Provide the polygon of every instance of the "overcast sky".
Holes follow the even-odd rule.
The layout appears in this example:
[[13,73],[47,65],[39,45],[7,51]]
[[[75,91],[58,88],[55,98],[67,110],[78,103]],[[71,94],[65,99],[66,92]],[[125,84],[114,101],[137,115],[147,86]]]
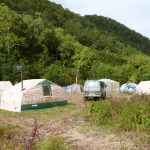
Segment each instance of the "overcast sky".
[[121,23],[138,32],[144,35],[145,36],[150,38],[150,0],[49,0],[55,2],[62,5],[65,8],[67,8],[74,12],[80,14],[80,15],[91,14],[89,15],[95,14],[105,16],[116,20]]

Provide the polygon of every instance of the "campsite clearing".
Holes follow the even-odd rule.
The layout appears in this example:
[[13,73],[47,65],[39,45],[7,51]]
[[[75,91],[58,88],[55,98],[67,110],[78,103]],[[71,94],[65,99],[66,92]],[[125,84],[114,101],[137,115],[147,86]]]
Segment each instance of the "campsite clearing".
[[[30,135],[32,134],[33,130],[36,126],[34,123],[34,118],[36,118],[37,124],[37,134],[35,138],[36,144],[36,150],[40,149],[46,150],[50,147],[63,144],[64,149],[91,150],[96,150],[100,149],[107,150],[111,150],[130,149],[135,150],[144,148],[148,148],[148,137],[145,133],[125,132],[118,132],[111,129],[92,126],[87,122],[86,117],[86,111],[85,106],[82,100],[82,94],[80,99],[77,93],[77,99],[71,100],[71,104],[62,107],[58,107],[47,109],[30,111],[18,113],[5,111],[0,109],[0,123],[1,121],[0,130],[1,134],[0,139],[1,150],[8,149],[13,149],[14,147],[20,149],[24,149],[24,146],[28,143]],[[76,96],[74,93],[74,99]],[[59,148],[63,149],[61,146]]]

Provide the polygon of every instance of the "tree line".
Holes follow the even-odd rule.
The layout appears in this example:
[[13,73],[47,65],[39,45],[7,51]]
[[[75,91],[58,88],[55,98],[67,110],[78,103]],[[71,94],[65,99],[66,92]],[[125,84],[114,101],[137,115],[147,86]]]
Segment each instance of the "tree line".
[[0,76],[0,80],[10,80],[13,82],[20,81],[20,76],[16,70],[16,66],[20,63],[23,67],[23,73],[24,79],[37,78],[46,78],[61,85],[65,85],[77,82],[82,83],[87,79],[111,78],[122,83],[127,82],[138,82],[142,80],[148,80],[150,77],[150,72],[149,68],[150,64],[150,60],[149,56],[150,52],[150,43],[149,39],[129,29],[123,25],[111,19],[100,16],[80,16],[64,8],[60,5],[44,0],[0,0]]

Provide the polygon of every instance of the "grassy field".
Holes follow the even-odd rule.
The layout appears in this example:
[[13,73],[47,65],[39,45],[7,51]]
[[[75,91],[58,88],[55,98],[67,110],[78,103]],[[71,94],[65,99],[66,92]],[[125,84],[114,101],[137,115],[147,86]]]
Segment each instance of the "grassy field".
[[80,99],[74,99],[70,104],[66,106],[40,110],[17,113],[0,110],[0,150],[32,150],[73,150],[77,149],[82,150],[97,150],[101,149],[106,150],[124,150],[128,149],[131,150],[150,149],[150,138],[149,134],[150,124],[150,102],[143,100],[134,100],[130,101],[124,100],[115,101],[110,99],[103,101],[91,101],[87,102],[87,107],[85,107],[85,103]]

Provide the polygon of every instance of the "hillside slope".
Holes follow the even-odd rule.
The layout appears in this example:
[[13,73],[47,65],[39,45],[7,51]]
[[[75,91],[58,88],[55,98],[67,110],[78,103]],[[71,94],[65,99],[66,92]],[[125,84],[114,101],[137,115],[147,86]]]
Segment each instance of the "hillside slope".
[[150,77],[149,65],[150,67],[150,40],[136,32],[113,20],[105,17],[93,15],[94,16],[85,16],[83,17],[63,8],[62,6],[45,0],[0,0],[0,3],[5,3],[0,5],[0,23],[1,21],[0,50],[1,64],[0,80],[8,80],[15,81],[19,80],[19,76],[14,67],[18,64],[22,64],[24,68],[24,78],[39,78],[44,77],[62,85],[73,83],[76,78],[82,83],[85,79],[109,78],[120,81],[122,83],[129,81],[138,82],[141,80],[148,80]]

